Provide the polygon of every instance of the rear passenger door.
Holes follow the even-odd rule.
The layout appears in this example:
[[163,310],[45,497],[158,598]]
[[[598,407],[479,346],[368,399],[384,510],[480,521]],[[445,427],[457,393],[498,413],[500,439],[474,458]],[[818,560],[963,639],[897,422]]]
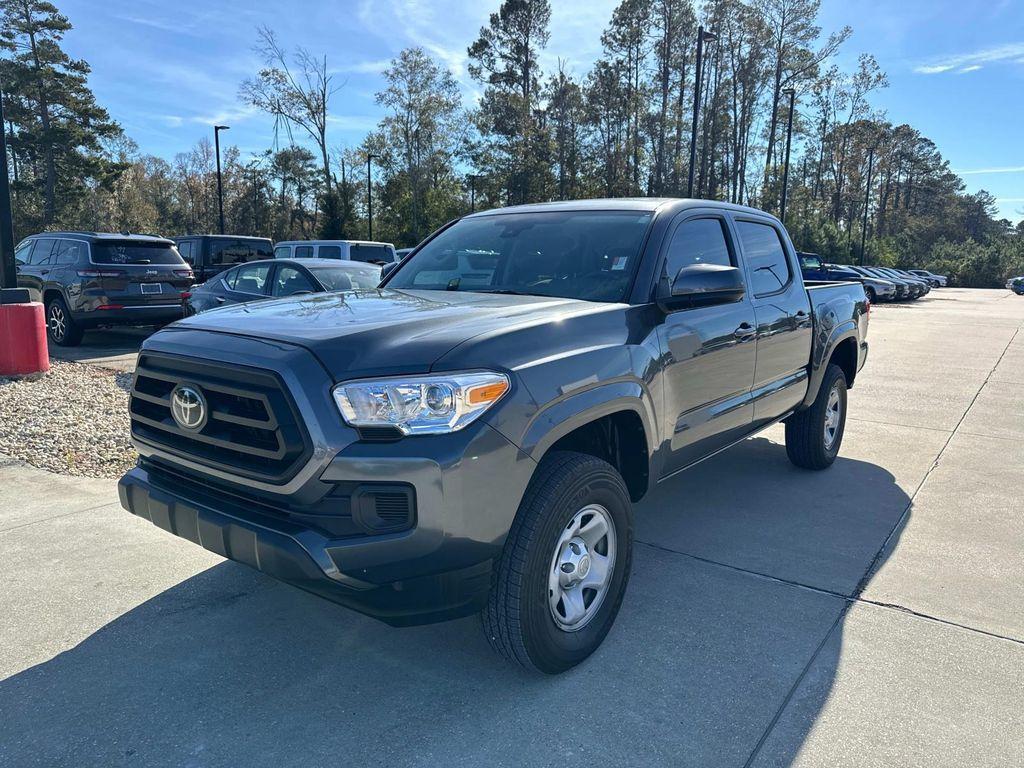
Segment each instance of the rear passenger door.
[[228,271],[218,279],[219,284],[215,293],[217,304],[234,304],[267,298],[268,292],[271,264],[262,262],[239,266]]
[[[663,428],[671,447],[662,470],[665,475],[678,470],[742,437],[750,429],[753,413],[749,400],[755,369],[755,312],[747,296],[739,301],[712,305],[673,309],[670,304],[658,333],[664,367],[666,423]],[[681,268],[700,263],[739,266],[736,247],[726,218],[719,212],[688,212],[675,221],[663,248],[659,295],[664,295]]]
[[812,341],[812,324],[810,301],[799,274],[796,257],[788,238],[773,219],[744,215],[734,215],[734,223],[746,266],[756,321],[757,335],[756,339],[757,359],[752,389],[755,425],[766,423],[781,416],[801,402],[806,392],[808,368]]
[[51,238],[37,238],[25,264],[18,269],[18,287],[27,288],[32,301],[42,301],[44,283],[47,279],[52,268],[51,262],[52,252],[58,240]]

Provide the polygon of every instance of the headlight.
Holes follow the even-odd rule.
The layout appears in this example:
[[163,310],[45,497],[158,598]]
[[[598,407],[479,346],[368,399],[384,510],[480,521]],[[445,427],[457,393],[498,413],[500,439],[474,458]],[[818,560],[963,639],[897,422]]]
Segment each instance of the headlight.
[[359,380],[340,384],[333,389],[333,396],[346,423],[355,427],[393,426],[405,434],[437,434],[457,431],[471,423],[502,397],[511,387],[506,374],[491,372],[460,373],[387,378],[375,380]]

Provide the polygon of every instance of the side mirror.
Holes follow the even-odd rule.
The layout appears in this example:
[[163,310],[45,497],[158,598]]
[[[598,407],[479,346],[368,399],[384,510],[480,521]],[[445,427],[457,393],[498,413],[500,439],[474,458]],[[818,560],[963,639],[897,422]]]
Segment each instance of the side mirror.
[[385,264],[382,268],[381,273],[381,280],[385,279],[398,265],[397,261]]
[[712,264],[695,264],[681,268],[672,283],[669,304],[674,308],[710,305],[737,302],[745,296],[746,288],[741,271],[737,267]]

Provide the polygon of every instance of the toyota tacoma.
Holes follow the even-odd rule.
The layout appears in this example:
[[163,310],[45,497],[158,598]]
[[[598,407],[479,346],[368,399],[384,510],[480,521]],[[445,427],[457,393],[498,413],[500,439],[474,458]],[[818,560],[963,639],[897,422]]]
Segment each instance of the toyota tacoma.
[[779,220],[754,209],[709,201],[639,198],[529,205],[471,214],[440,229],[388,273],[379,288],[236,305],[181,320],[150,337],[141,350],[130,398],[131,431],[141,458],[119,483],[121,502],[129,511],[209,550],[395,626],[431,622],[480,612],[487,639],[500,654],[529,668],[557,674],[581,662],[599,646],[617,615],[630,575],[634,505],[654,486],[773,423],[784,421],[787,454],[800,467],[819,471],[833,464],[842,443],[848,392],[865,360],[869,304],[859,283],[804,283],[794,247]]

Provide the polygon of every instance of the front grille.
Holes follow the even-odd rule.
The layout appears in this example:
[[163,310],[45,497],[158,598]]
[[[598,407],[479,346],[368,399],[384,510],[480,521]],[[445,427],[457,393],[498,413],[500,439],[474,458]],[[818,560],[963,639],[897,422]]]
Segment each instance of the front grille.
[[[277,483],[285,482],[295,474],[311,454],[311,444],[292,401],[277,376],[270,371],[144,352],[139,358],[130,398],[131,434],[141,442],[201,464],[247,478]],[[188,384],[200,390],[206,400],[209,413],[205,425],[197,431],[182,429],[171,416],[171,393],[178,384]]]

